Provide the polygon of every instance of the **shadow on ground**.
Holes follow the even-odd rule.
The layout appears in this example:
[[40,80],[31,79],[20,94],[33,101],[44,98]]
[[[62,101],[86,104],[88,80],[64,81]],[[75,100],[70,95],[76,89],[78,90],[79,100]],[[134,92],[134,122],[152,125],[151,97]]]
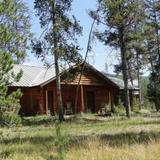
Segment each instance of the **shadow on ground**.
[[138,133],[131,132],[127,133],[109,134],[91,135],[84,135],[80,136],[70,137],[70,145],[73,146],[85,146],[86,142],[91,141],[95,141],[93,140],[98,139],[102,145],[108,145],[114,147],[125,145],[142,144],[160,140],[160,132],[144,132],[142,131]]
[[[111,146],[117,146],[137,144],[147,143],[160,140],[160,132],[148,132],[143,131],[139,132],[129,132],[125,133],[109,134],[98,134],[80,135],[77,136],[73,135],[66,135],[66,137],[68,140],[68,144],[71,148],[71,146],[75,147],[77,146],[81,146],[85,145],[88,141],[93,141],[98,139],[102,144],[105,144]],[[21,137],[12,138],[8,138],[1,140],[0,139],[0,144],[12,144],[23,143],[28,142],[32,144],[38,144],[36,145],[42,144],[46,146],[48,144],[54,143],[54,140],[57,139],[53,136],[37,136],[33,137],[25,137],[19,138]]]
[[[64,122],[68,124],[87,124],[104,123],[114,123],[112,124],[117,125],[125,123],[127,125],[155,125],[160,124],[160,119],[152,119],[146,121],[142,120],[135,120],[133,119],[129,120],[123,116],[120,116],[117,120],[117,117],[108,118],[100,117],[95,116],[95,118],[78,117],[74,116],[70,116],[66,118]],[[23,126],[34,126],[43,125],[45,126],[54,125],[55,121],[55,117],[50,117],[40,118],[34,117],[30,117],[28,118],[23,118],[22,123]],[[148,118],[154,118],[152,117],[148,117],[146,116],[148,120]],[[113,121],[113,118],[115,118],[115,121]],[[117,121],[117,123],[114,122]],[[155,118],[155,116],[153,117]]]

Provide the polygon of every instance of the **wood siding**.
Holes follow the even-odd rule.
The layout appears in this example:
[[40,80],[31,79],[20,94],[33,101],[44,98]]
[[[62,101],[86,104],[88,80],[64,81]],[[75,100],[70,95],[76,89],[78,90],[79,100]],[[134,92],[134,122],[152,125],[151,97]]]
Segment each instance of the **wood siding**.
[[[86,73],[81,76],[80,86],[81,85],[94,85],[101,86],[106,85],[104,80],[103,80],[99,77],[97,75],[93,75],[93,74],[89,72],[90,73]],[[77,75],[72,81],[68,82],[67,81],[67,84],[76,85],[77,85],[79,81],[80,75]],[[66,82],[63,81],[62,84],[65,84]]]
[[[66,83],[66,81],[62,80],[61,84],[62,92],[62,98],[64,111],[65,113],[66,106],[68,102],[70,102],[72,107],[73,113],[78,112],[85,112],[89,111],[87,107],[88,100],[87,97],[88,92],[93,93],[94,97],[94,102],[91,104],[94,104],[94,111],[97,112],[103,107],[106,105],[114,105],[118,90],[115,86],[111,84],[106,82],[103,78],[94,72],[90,71],[92,70],[87,70],[82,76],[79,89],[78,98],[78,103],[76,109],[75,106],[75,98],[77,86],[79,79],[79,75],[78,75],[71,81]],[[22,90],[23,95],[21,99],[21,105],[20,114],[29,116],[30,115],[43,114],[47,114],[49,111],[47,96],[48,91],[52,92],[53,94],[53,100],[52,98],[53,104],[53,108],[54,112],[57,112],[57,101],[56,84],[55,80],[42,87],[39,86],[30,88],[25,88],[21,87],[21,92]],[[13,89],[11,86],[10,91],[17,89],[19,87]]]

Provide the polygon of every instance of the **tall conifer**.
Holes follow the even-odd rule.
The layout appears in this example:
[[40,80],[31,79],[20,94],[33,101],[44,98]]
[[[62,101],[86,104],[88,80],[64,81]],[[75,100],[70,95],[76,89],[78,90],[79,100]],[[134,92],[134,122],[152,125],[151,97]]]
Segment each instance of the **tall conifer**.
[[81,57],[78,53],[79,47],[77,43],[76,35],[82,34],[81,33],[81,28],[78,22],[75,17],[70,14],[71,8],[72,0],[35,0],[35,8],[40,19],[40,22],[41,26],[44,30],[44,34],[43,39],[39,40],[36,41],[38,42],[33,42],[33,47],[36,52],[36,54],[44,59],[45,56],[50,54],[51,57],[54,63],[56,75],[56,85],[58,104],[58,110],[59,120],[62,121],[64,120],[63,111],[60,80],[60,64],[63,63],[78,63]]

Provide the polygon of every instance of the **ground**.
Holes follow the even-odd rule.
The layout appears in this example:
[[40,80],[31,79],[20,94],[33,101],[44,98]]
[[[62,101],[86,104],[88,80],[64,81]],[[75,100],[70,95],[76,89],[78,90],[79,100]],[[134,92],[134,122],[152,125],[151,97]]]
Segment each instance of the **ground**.
[[[96,115],[87,114],[79,115],[75,117],[70,116],[66,117],[66,121],[61,125],[61,133],[63,137],[60,137],[63,142],[62,144],[65,160],[160,160],[160,114],[158,113],[142,112],[144,113],[133,114],[132,118],[129,121],[124,115],[114,115],[111,117],[100,117]],[[39,116],[35,117],[24,118],[22,126],[17,126],[10,128],[0,128],[0,160],[56,160],[58,149],[59,144],[59,140],[56,136],[55,127],[55,119],[47,116]]]

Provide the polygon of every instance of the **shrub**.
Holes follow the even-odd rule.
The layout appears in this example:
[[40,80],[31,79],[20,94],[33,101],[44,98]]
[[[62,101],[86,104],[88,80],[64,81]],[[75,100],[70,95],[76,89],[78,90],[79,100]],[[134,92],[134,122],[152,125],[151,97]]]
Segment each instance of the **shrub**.
[[19,100],[22,95],[20,91],[21,90],[18,90],[5,97],[0,97],[0,124],[1,126],[5,126],[9,127],[17,125],[21,123],[21,118],[18,114],[18,113],[20,106],[19,101],[21,100]]
[[6,112],[2,114],[0,118],[0,121],[2,126],[6,126],[11,127],[12,126],[16,126],[20,124],[21,124],[22,120],[21,122],[21,117],[18,115],[12,112],[7,112],[9,113]]

